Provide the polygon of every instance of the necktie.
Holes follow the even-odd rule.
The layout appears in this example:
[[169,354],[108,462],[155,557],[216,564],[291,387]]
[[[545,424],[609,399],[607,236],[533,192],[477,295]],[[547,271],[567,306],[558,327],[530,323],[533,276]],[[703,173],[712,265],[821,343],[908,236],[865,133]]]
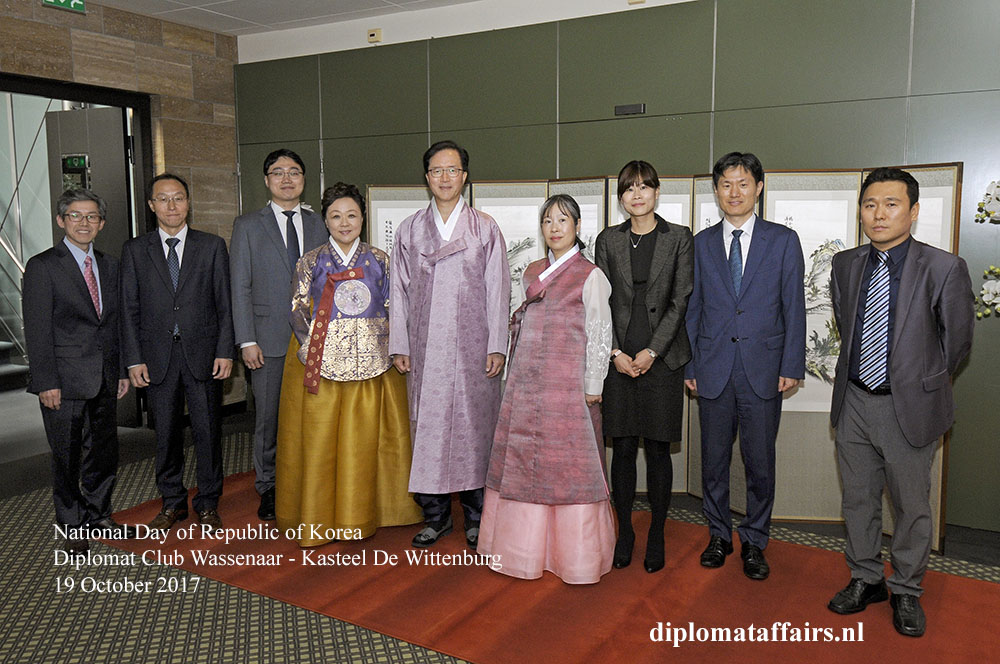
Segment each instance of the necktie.
[[[166,242],[169,248],[167,259],[167,264],[174,290],[176,291],[179,277],[180,266],[178,254],[176,248],[180,241],[178,238],[168,238]],[[173,332],[174,336],[179,334],[179,324],[175,321]]]
[[286,224],[286,248],[290,266],[294,270],[299,257],[299,245],[297,233],[293,223],[293,219],[295,214],[294,210],[290,211],[284,211],[283,214],[287,217]]
[[84,277],[94,306],[98,316],[101,316],[100,298],[96,279],[92,265],[92,258],[86,255],[84,262]]
[[741,245],[739,239],[744,231],[737,229],[732,232],[732,239],[729,254],[729,265],[734,288],[737,297],[740,292],[742,278],[743,262]]
[[878,264],[872,274],[868,289],[863,319],[859,371],[859,379],[870,389],[876,389],[886,381],[887,375],[888,336],[890,286],[890,278],[888,266],[888,256],[887,252],[877,251]]

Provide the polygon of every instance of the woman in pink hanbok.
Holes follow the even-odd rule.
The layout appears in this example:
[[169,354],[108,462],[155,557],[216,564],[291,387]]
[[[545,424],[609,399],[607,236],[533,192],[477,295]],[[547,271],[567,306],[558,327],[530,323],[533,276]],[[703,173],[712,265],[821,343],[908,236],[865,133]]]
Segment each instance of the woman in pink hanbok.
[[612,339],[609,299],[611,286],[604,274],[579,251],[583,245],[578,238],[580,208],[574,199],[563,194],[550,197],[541,208],[541,229],[548,251],[547,257],[529,264],[524,273],[525,298],[512,318],[508,374],[488,470],[478,552],[498,557],[499,572],[522,579],[539,578],[546,569],[570,584],[595,583],[611,569],[615,540],[615,529],[602,460],[603,445],[599,407]]

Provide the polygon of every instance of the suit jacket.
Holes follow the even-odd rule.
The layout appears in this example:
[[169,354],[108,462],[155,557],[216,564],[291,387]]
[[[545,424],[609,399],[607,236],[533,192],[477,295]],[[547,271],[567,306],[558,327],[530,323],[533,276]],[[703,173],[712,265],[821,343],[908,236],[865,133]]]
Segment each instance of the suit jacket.
[[[971,348],[975,318],[974,307],[975,299],[967,266],[962,258],[913,239],[908,250],[900,278],[890,350],[889,369],[893,406],[903,433],[911,446],[922,447],[934,442],[950,428],[954,420],[954,405],[950,377]],[[836,371],[831,411],[832,426],[837,426],[847,387],[851,344],[861,342],[853,337],[865,265],[871,247],[866,245],[840,252],[833,257],[831,291],[835,318],[841,337],[841,349]]]
[[176,291],[174,292],[158,230],[127,241],[123,247],[121,263],[122,338],[125,366],[146,363],[151,384],[158,384],[164,379],[173,345],[173,330],[176,323],[180,331],[182,351],[190,372],[199,380],[211,379],[215,358],[233,358],[234,346],[231,307],[228,254],[224,241],[218,236],[189,228]]
[[[692,232],[686,227],[667,222],[657,215],[657,238],[649,274],[645,299],[650,328],[653,332],[648,346],[674,371],[685,364],[691,359],[691,347],[684,325],[687,306],[694,282],[694,261]],[[600,233],[595,244],[595,261],[613,285],[610,301],[613,323],[613,348],[619,348],[627,330],[632,312],[633,287],[629,232],[631,228],[631,219],[623,223],[606,229]]]
[[63,399],[89,399],[97,396],[103,384],[115,385],[118,378],[125,377],[120,363],[119,330],[118,261],[94,249],[102,299],[102,314],[98,316],[84,278],[74,257],[61,240],[57,245],[31,258],[26,265],[23,281],[23,309],[26,344],[30,362],[29,392],[35,394],[52,389],[61,389]]
[[805,368],[805,345],[804,260],[798,235],[787,227],[758,218],[745,261],[740,294],[736,295],[732,281],[720,222],[695,235],[695,281],[687,312],[687,330],[693,344],[693,358],[686,371],[686,377],[697,379],[698,394],[707,398],[718,398],[729,379],[734,365],[737,342],[745,372],[755,394],[762,399],[774,398],[778,393],[779,376],[795,379],[803,379]]
[[[265,208],[242,215],[235,220],[231,243],[230,266],[232,289],[232,306],[236,345],[254,341],[260,346],[265,356],[280,357],[285,355],[291,335],[290,323],[292,284],[296,266],[289,262],[286,249],[270,203]],[[304,254],[327,241],[329,234],[319,215],[302,208],[303,244]]]

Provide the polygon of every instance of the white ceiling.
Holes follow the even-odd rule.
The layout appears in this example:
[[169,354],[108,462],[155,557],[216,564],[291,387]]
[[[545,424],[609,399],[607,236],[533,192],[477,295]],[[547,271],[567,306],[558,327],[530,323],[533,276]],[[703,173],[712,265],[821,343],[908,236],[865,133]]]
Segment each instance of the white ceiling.
[[100,0],[96,3],[135,13],[220,33],[235,35],[258,33],[330,23],[467,3],[477,0]]

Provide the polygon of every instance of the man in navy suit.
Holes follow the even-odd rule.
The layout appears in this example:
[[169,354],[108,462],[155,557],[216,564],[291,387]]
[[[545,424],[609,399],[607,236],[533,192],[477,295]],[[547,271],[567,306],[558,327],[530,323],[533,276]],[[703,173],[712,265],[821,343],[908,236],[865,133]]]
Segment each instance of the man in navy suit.
[[188,185],[178,176],[165,173],[154,178],[147,202],[156,216],[158,229],[124,243],[121,264],[122,332],[125,361],[133,387],[147,387],[149,407],[157,437],[155,470],[157,486],[163,498],[163,508],[149,525],[155,529],[168,529],[188,516],[187,490],[183,483],[183,407],[186,399],[191,424],[197,463],[198,492],[192,502],[201,524],[217,529],[223,528],[217,509],[223,481],[220,416],[222,383],[230,374],[233,365],[234,341],[231,308],[228,253],[223,238],[187,227],[189,207]]
[[[919,601],[931,546],[930,470],[938,440],[954,422],[954,405],[950,378],[971,348],[974,322],[974,297],[967,265],[960,257],[916,241],[909,232],[919,213],[919,186],[913,175],[899,169],[876,168],[863,183],[860,198],[862,227],[871,244],[838,253],[833,260],[831,299],[842,342],[832,397],[831,422],[836,429],[836,446],[843,491],[842,509],[847,531],[846,557],[852,581],[827,604],[830,610],[843,615],[863,611],[868,604],[887,600],[892,590],[893,625],[900,634],[916,637],[923,635],[927,623]],[[887,488],[896,515],[891,546],[892,575],[886,584],[881,550],[883,488]]]
[[94,249],[93,242],[105,223],[106,201],[87,189],[66,190],[58,199],[56,222],[66,232],[63,241],[27,261],[23,281],[23,308],[26,345],[30,363],[29,392],[39,395],[43,423],[52,452],[51,466],[56,517],[59,524],[69,528],[63,547],[73,553],[84,553],[90,546],[81,526],[113,532],[114,537],[133,537],[136,531],[111,520],[111,498],[116,479],[118,460],[116,401],[127,393],[128,382],[121,367],[119,349],[118,261]]
[[762,551],[767,547],[775,490],[775,442],[781,414],[783,392],[796,387],[804,376],[805,350],[804,260],[799,239],[793,230],[759,218],[754,212],[763,187],[763,168],[754,154],[733,152],[719,159],[712,170],[715,193],[725,219],[695,236],[695,280],[685,322],[692,345],[692,361],[687,365],[685,385],[698,395],[701,432],[703,511],[709,522],[710,540],[700,559],[704,567],[721,567],[733,549],[730,515],[729,482],[732,447],[737,432],[746,473],[747,513],[738,528],[745,576],[758,580],[766,579],[770,569]]

